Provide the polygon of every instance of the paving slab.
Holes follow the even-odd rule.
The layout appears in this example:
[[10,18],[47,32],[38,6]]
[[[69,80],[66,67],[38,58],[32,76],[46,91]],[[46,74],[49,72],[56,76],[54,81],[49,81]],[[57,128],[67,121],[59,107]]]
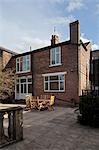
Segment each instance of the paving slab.
[[75,108],[55,107],[55,110],[53,111],[43,110],[45,111],[35,111],[37,110],[29,111],[24,111],[23,114],[23,119],[24,124],[23,126],[24,140],[20,142],[16,143],[13,144],[6,147],[2,148],[2,150],[98,150],[99,148],[99,129],[97,128],[92,128],[88,126],[84,126],[80,125],[77,121],[77,117],[74,111]]

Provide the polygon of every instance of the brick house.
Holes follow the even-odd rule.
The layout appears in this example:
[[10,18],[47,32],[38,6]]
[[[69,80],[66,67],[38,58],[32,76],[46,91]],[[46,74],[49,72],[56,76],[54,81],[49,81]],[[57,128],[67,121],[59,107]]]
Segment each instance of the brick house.
[[[14,52],[3,47],[0,47],[0,68],[1,70],[4,69],[9,62],[11,60],[12,56],[16,55],[17,53]],[[10,66],[11,68],[11,65]]]
[[15,60],[14,55],[15,57],[16,53],[3,47],[0,47],[0,98],[1,102],[4,102],[4,98],[6,101],[8,97],[10,100],[10,96],[12,99],[14,96],[14,90],[15,92],[14,87],[14,81],[13,77],[14,79],[15,67]]
[[99,95],[99,50],[95,50],[91,52],[91,59],[92,57],[91,62],[91,89],[97,91]]
[[80,28],[79,21],[75,21],[75,22],[70,23],[70,40],[63,42],[59,43],[59,37],[56,35],[52,35],[51,44],[50,46],[45,47],[21,54],[15,56],[16,60],[16,73],[17,77],[15,87],[15,99],[25,99],[26,94],[35,95],[55,95],[57,99],[57,102],[59,102],[58,100],[66,101],[70,101],[73,99],[77,102],[79,101],[79,97],[82,93],[82,89],[85,89],[89,84],[89,70],[90,54],[91,46],[90,42],[86,43],[83,43],[80,39]]

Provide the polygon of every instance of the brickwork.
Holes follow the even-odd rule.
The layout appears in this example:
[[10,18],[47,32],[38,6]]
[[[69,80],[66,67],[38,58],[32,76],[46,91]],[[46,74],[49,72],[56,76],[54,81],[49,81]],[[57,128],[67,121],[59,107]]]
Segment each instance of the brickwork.
[[76,21],[72,23],[70,23],[70,40],[72,44],[75,44],[80,43],[80,27],[78,19],[77,21]]
[[82,95],[82,90],[86,89],[90,89],[89,76],[90,62],[90,56],[91,44],[89,43],[85,43],[87,44],[86,47],[86,51],[82,45],[79,51],[79,64],[78,62],[79,66],[79,96]]
[[[70,40],[65,42],[59,43],[59,38],[55,35],[52,36],[51,42],[51,46],[46,47],[22,54],[25,55],[30,54],[31,56],[31,71],[24,74],[23,73],[19,73],[17,74],[19,77],[32,74],[32,94],[37,96],[40,95],[55,95],[57,100],[58,99],[65,101],[70,101],[74,99],[77,103],[79,101],[79,97],[81,94],[82,89],[86,88],[87,83],[88,85],[89,79],[89,72],[88,74],[89,69],[87,63],[89,62],[90,58],[90,52],[91,46],[90,48],[90,43],[87,43],[83,44],[80,40],[80,28],[79,21],[76,21],[70,24]],[[44,74],[52,73],[56,73],[58,74],[60,72],[66,72],[65,77],[65,91],[63,92],[44,92]],[[60,65],[51,67],[53,66],[50,65],[50,49],[56,47],[60,47],[61,51],[61,61]],[[19,57],[20,57],[20,55],[16,56]]]
[[[9,75],[7,79],[10,78],[10,80],[5,82],[9,84],[9,81],[11,81],[11,83],[10,87],[13,87],[12,88],[13,89],[8,89],[9,92],[11,90],[12,92],[12,93],[10,96],[8,93],[10,92],[7,93],[9,98],[10,99],[12,100],[14,97],[14,82],[12,80],[12,79],[14,77],[15,69],[16,60],[13,56],[17,53],[15,53],[5,48],[1,47],[0,48],[0,72],[2,73],[3,71],[3,74],[7,74],[10,73],[11,77]],[[12,77],[12,74],[14,76]],[[13,84],[13,86],[12,86],[12,82]],[[6,100],[8,100],[7,98]]]
[[[33,59],[35,63],[34,62],[33,69],[33,91],[34,95],[38,95],[43,94],[41,95],[48,94],[53,94],[58,98],[64,100],[69,100],[73,98],[76,99],[78,99],[78,93],[77,89],[78,85],[77,65],[77,46],[74,47],[74,44],[73,46],[70,44],[66,44],[68,45],[62,45],[61,48],[61,55],[62,65],[54,67],[50,67],[50,49],[46,50],[45,50],[38,52],[33,53]],[[65,72],[65,71],[67,72],[65,76],[65,92],[49,93],[44,92],[44,79],[42,75],[42,74],[58,72]]]
[[15,71],[16,67],[16,58],[14,56],[12,57],[11,58],[7,64],[6,63],[5,69],[11,69]]
[[[11,57],[15,55],[15,53],[11,51],[6,49],[7,48],[0,47],[0,60],[1,66],[2,68],[0,69],[4,69],[6,66],[6,64],[7,66],[9,62],[11,58]],[[9,65],[11,66],[9,67],[12,67],[13,63]],[[15,64],[15,63],[14,62],[14,64]]]
[[3,51],[3,68],[4,68],[12,56],[13,55],[5,51]]

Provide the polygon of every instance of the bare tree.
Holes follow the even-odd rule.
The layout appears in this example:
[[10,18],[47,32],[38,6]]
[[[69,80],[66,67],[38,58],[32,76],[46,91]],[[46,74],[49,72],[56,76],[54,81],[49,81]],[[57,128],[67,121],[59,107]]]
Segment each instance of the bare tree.
[[15,77],[14,71],[10,69],[9,69],[2,71],[1,69],[0,72],[0,99],[3,100],[8,98],[11,97],[14,91],[14,87]]

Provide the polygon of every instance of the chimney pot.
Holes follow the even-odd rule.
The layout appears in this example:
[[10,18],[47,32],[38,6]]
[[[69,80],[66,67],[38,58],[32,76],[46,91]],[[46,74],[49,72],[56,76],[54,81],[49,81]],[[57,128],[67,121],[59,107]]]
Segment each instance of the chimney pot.
[[51,45],[54,45],[59,43],[59,36],[57,35],[52,35],[51,41]]

